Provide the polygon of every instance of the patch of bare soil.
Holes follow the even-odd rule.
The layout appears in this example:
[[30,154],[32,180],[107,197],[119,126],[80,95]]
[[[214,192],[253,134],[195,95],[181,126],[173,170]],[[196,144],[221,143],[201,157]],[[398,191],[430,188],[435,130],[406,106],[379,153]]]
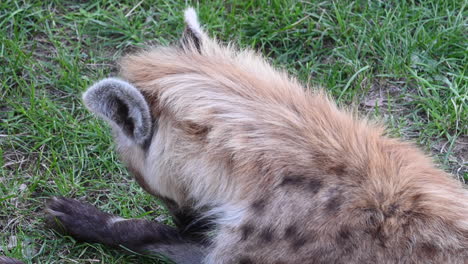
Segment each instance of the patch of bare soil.
[[[359,106],[360,111],[369,114],[375,113],[377,107],[380,116],[386,119],[390,116],[397,117],[392,119],[397,120],[404,117],[411,127],[412,120],[405,118],[412,110],[408,103],[412,101],[412,96],[415,92],[414,89],[408,88],[412,86],[407,83],[405,79],[378,79],[370,85],[371,89],[361,99]],[[451,173],[459,180],[466,183],[465,179],[468,174],[468,135],[462,135],[455,140],[452,144],[446,139],[434,139],[434,144],[431,144],[431,153],[442,160],[446,160],[447,171]],[[405,139],[413,139],[418,137],[419,131],[409,127],[406,129],[401,129],[400,131]],[[362,86],[366,86],[365,82]]]
[[432,151],[443,157],[447,156],[450,172],[461,181],[467,184],[466,177],[468,174],[468,135],[463,135],[458,137],[451,146],[449,141],[445,140],[432,145]]
[[[384,114],[397,113],[403,114],[409,111],[409,110],[404,104],[412,101],[411,90],[408,91],[408,85],[405,79],[401,78],[402,79],[375,79],[371,85],[369,90],[361,100],[359,107],[361,111],[368,112],[374,111],[376,107],[379,108],[379,111]],[[366,85],[367,80],[365,79],[361,85],[362,86]],[[392,107],[388,107],[390,103]]]

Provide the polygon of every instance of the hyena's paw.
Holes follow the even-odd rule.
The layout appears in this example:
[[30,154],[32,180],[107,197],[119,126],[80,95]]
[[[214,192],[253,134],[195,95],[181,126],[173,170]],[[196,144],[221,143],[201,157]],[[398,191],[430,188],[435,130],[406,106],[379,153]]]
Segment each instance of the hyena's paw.
[[108,239],[110,239],[109,235],[111,232],[109,223],[116,217],[101,211],[92,205],[73,199],[61,197],[54,197],[46,203],[46,221],[47,225],[61,233],[70,235],[79,240],[87,242],[93,242],[106,243]]

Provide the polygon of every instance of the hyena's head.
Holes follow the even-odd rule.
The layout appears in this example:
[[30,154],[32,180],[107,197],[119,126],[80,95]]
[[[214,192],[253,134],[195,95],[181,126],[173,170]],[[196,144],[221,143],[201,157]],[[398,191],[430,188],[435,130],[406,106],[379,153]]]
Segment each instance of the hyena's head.
[[[203,62],[210,63],[210,56],[221,58],[230,52],[208,36],[200,27],[194,9],[190,8],[185,11],[186,27],[178,44],[167,47],[158,47],[125,57],[120,62],[122,78],[110,78],[102,80],[90,87],[83,95],[83,99],[88,109],[106,121],[112,128],[118,153],[140,185],[151,194],[172,200],[180,204],[202,199],[192,192],[207,194],[206,200],[214,199],[208,195],[219,191],[212,188],[228,188],[222,182],[216,187],[217,182],[204,175],[220,175],[225,173],[225,167],[216,161],[214,166],[210,166],[202,154],[207,151],[203,138],[210,128],[205,121],[210,118],[198,106],[188,106],[187,98],[196,103],[198,99],[205,97],[203,87],[214,80],[203,80],[197,71]],[[215,71],[219,65],[215,63],[209,67]],[[192,91],[181,91],[180,87],[187,88]],[[174,93],[185,93],[178,98]],[[209,102],[199,100],[200,104]],[[229,196],[224,189],[227,200]],[[211,188],[205,189],[208,184]]]

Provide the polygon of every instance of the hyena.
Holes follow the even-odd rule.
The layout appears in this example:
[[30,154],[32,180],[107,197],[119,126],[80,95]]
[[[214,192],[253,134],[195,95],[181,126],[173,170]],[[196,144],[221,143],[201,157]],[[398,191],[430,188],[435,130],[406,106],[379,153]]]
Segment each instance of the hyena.
[[340,108],[320,89],[306,89],[295,79],[269,65],[261,56],[249,50],[240,50],[220,44],[205,33],[199,24],[194,10],[189,8],[185,13],[186,28],[178,45],[154,48],[124,57],[120,62],[121,79],[110,78],[100,81],[86,91],[83,97],[87,107],[110,124],[122,160],[139,183],[146,191],[164,201],[174,220],[175,226],[141,219],[125,219],[100,211],[92,205],[67,198],[51,198],[46,209],[62,230],[79,240],[123,247],[142,253],[164,255],[178,263],[239,264],[298,263],[468,263],[468,193],[461,184],[433,165],[430,159],[411,144],[387,137],[379,126]]

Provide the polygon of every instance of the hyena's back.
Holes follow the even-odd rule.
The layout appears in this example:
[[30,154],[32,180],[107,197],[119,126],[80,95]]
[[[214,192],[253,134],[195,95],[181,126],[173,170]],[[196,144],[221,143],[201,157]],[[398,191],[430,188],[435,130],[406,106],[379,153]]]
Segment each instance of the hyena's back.
[[[150,105],[152,113],[158,120],[165,147],[164,162],[155,162],[158,176],[140,175],[150,191],[182,203],[195,200],[196,206],[212,209],[221,215],[217,221],[219,231],[213,242],[213,250],[206,261],[210,263],[463,263],[467,262],[468,236],[468,212],[466,191],[441,171],[433,167],[430,160],[409,144],[384,137],[380,128],[340,110],[321,92],[304,91],[298,83],[272,68],[260,57],[249,51],[238,52],[218,44],[189,23],[188,32],[182,42],[182,47],[162,47],[124,58],[121,63],[122,75],[140,90]],[[151,146],[148,155],[158,152]]]

